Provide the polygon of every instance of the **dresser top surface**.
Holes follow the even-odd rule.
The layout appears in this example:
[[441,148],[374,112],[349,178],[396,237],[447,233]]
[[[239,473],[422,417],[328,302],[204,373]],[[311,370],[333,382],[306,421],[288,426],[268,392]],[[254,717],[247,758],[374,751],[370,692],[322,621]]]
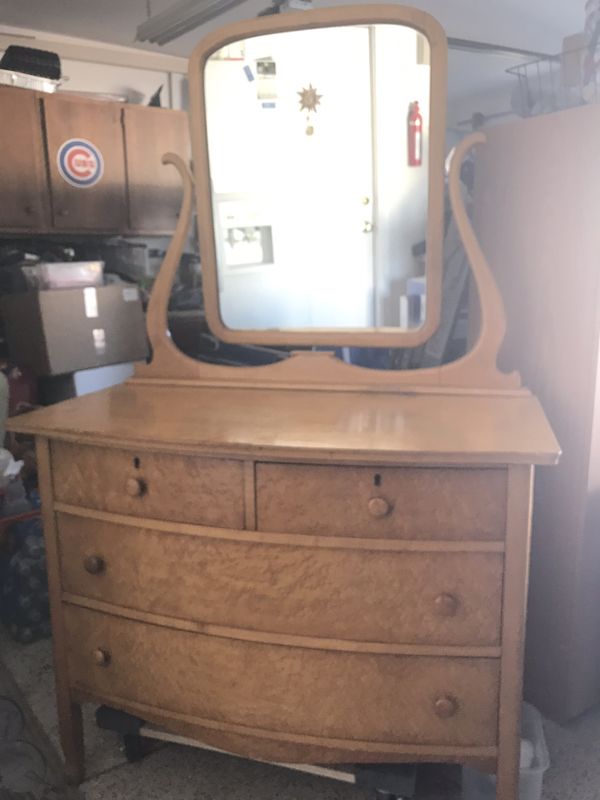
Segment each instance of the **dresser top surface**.
[[9,420],[9,430],[85,443],[116,445],[134,444],[149,449],[202,450],[219,454],[306,458],[315,457],[379,462],[502,463],[555,464],[560,450],[538,401],[532,396],[503,396],[306,391],[168,386],[130,383],[40,409]]

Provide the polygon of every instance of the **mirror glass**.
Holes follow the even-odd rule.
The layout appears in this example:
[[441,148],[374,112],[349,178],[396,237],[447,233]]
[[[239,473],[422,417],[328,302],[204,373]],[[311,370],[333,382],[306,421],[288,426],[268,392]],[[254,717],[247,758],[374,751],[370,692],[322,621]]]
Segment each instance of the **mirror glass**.
[[429,187],[430,49],[424,34],[405,25],[375,24],[296,30],[257,36],[225,46],[206,61],[204,80],[210,178],[213,205],[219,312],[223,325],[231,331],[413,329],[424,325],[427,307],[427,230]]

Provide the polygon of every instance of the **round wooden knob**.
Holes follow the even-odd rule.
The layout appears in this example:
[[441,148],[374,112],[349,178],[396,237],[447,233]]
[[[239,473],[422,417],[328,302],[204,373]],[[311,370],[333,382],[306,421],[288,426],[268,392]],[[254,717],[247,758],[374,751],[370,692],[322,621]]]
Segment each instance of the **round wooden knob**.
[[99,666],[107,666],[111,663],[111,658],[110,653],[106,650],[102,648],[98,648],[93,651],[93,658],[95,663]]
[[436,611],[440,616],[447,617],[455,616],[458,610],[459,602],[457,598],[453,595],[445,593],[441,593],[436,597],[434,602]]
[[373,517],[380,518],[385,517],[391,511],[391,507],[388,501],[381,497],[374,497],[369,500],[368,507],[369,512]]
[[143,481],[137,478],[129,478],[126,482],[126,486],[125,486],[127,494],[132,497],[138,497],[142,495],[144,491],[144,485]]
[[99,556],[95,555],[91,555],[84,558],[84,563],[83,561],[84,568],[88,573],[93,575],[97,575],[104,572],[106,566],[103,558]]
[[448,695],[442,695],[434,700],[434,709],[437,716],[443,719],[451,718],[458,711],[458,704],[455,698]]

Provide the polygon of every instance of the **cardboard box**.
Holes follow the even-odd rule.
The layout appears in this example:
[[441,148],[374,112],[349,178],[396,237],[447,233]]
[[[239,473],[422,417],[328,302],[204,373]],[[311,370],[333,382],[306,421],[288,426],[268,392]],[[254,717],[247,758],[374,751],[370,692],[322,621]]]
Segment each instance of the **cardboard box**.
[[23,294],[7,295],[1,301],[1,309],[10,358],[17,365],[30,367],[38,376],[59,375],[106,365],[144,360],[148,354],[145,321],[137,286],[120,284],[96,287],[27,292]]
[[38,381],[38,394],[39,402],[43,405],[48,405],[101,390],[122,383],[132,376],[134,372],[134,363],[127,363],[110,365],[79,371],[62,375],[54,375],[41,377]]

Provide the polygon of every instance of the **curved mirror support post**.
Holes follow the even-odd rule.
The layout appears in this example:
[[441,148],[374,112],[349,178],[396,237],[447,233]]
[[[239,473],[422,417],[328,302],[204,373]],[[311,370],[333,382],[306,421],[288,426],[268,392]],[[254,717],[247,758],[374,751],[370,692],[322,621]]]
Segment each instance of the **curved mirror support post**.
[[[146,327],[151,350],[152,372],[166,375],[173,365],[173,361],[179,359],[182,355],[172,341],[168,332],[168,310],[170,294],[189,232],[192,215],[193,191],[193,180],[188,166],[180,156],[168,152],[162,159],[162,165],[173,165],[180,174],[183,188],[183,198],[176,228],[153,286],[146,317]],[[138,371],[144,372],[143,366]]]
[[520,386],[520,375],[516,372],[509,374],[499,373],[497,366],[497,358],[506,332],[506,321],[503,300],[494,278],[490,267],[478,241],[465,207],[461,191],[460,172],[463,161],[469,150],[486,142],[486,136],[479,131],[462,140],[453,153],[449,178],[449,193],[453,213],[471,268],[477,289],[479,302],[479,333],[475,342],[464,358],[447,366],[458,368],[467,364],[484,383],[501,380],[506,386]]
[[504,304],[490,267],[476,237],[463,200],[460,176],[462,164],[469,150],[484,143],[487,139],[483,133],[475,133],[462,140],[453,152],[449,173],[449,191],[452,210],[476,285],[479,300],[480,322],[477,339],[465,356],[439,368],[443,385],[495,387],[501,389],[518,389],[521,385],[519,372],[501,373],[497,366],[497,358],[504,338],[506,327]]

